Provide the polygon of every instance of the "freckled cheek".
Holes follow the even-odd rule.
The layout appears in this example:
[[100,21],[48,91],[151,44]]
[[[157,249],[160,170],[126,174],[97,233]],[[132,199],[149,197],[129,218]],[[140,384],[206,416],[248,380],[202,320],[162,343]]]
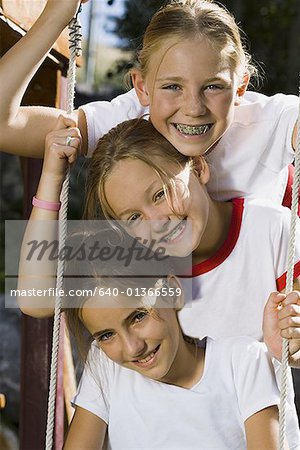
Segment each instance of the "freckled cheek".
[[165,324],[162,320],[161,313],[159,318],[152,317],[148,318],[148,323],[144,325],[142,335],[145,341],[156,340],[161,340],[165,338],[166,334]]
[[151,239],[151,221],[147,220],[144,220],[142,224],[133,228],[125,227],[124,228],[129,235],[133,238],[135,239],[139,239],[142,244],[144,245],[142,241],[145,240],[150,241]]
[[162,117],[168,116],[168,114],[173,113],[179,108],[180,104],[179,99],[171,99],[170,96],[164,95],[156,95],[153,99],[152,103],[150,103],[150,116],[152,115],[151,114],[158,117]]
[[226,95],[220,99],[219,106],[219,111],[225,115],[229,116],[233,115],[234,109],[234,100],[232,94],[228,94]]

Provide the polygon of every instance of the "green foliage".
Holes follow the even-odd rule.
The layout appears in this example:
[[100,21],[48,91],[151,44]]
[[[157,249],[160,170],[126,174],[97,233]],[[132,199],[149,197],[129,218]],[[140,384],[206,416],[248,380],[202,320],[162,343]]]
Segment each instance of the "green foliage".
[[125,12],[124,16],[120,18],[116,18],[116,23],[115,32],[123,41],[124,48],[131,50],[136,50],[140,46],[144,32],[152,17],[156,10],[157,10],[166,2],[162,0],[125,0]]
[[267,93],[283,92],[292,93],[297,93],[299,70],[300,38],[300,5],[299,0],[251,0],[240,2],[238,8],[236,7],[237,1],[232,0],[228,0],[223,3],[228,9],[234,13],[242,28],[248,37],[251,44],[250,49],[250,53],[254,56],[255,60],[262,64],[265,74],[266,79],[264,89]]

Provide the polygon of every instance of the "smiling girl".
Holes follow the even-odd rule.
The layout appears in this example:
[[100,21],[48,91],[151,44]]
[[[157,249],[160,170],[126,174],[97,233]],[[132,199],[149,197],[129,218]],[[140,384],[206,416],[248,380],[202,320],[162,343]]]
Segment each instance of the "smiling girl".
[[[95,102],[82,107],[78,112],[77,118],[82,137],[81,153],[93,152],[99,138],[117,124],[127,119],[141,116],[149,110],[152,123],[181,153],[190,156],[201,155],[209,151],[207,158],[213,175],[207,185],[208,190],[215,199],[226,200],[238,197],[250,197],[257,196],[271,199],[278,204],[287,201],[292,181],[292,168],[288,168],[294,158],[293,151],[296,137],[297,97],[280,94],[269,97],[253,92],[247,92],[247,87],[252,75],[256,72],[242,43],[238,27],[233,17],[221,5],[205,0],[172,1],[155,14],[146,30],[142,48],[138,55],[137,67],[131,73],[134,90],[110,102]],[[43,145],[46,134],[54,128],[56,119],[61,111],[48,108],[19,108],[22,95],[29,80],[37,68],[49,42],[59,30],[70,11],[65,4],[53,9],[54,2],[49,1],[46,10],[25,40],[27,46],[13,49],[1,60],[0,71],[6,89],[0,105],[0,148],[8,152],[38,156],[43,156]],[[71,121],[64,137],[76,135],[76,121]],[[49,21],[52,34],[40,32],[42,21]],[[10,76],[9,71],[17,62],[20,69]],[[59,12],[60,20],[53,20],[53,16]]]
[[[182,298],[169,295],[161,298],[156,286],[157,295],[151,297],[151,307],[147,298],[129,298],[125,296],[86,299],[81,308],[76,310],[66,308],[65,313],[70,329],[75,330],[80,341],[84,338],[78,331],[84,326],[94,340],[92,344],[78,390],[73,402],[76,409],[66,440],[65,449],[81,449],[85,448],[102,449],[106,439],[107,448],[116,449],[206,449],[213,448],[233,450],[276,449],[278,428],[278,391],[270,360],[264,345],[248,337],[228,338],[217,340],[207,338],[200,341],[184,335],[177,319],[177,311]],[[175,278],[168,277],[138,283],[152,289],[158,284],[167,289],[180,286]],[[119,291],[128,289],[128,278],[120,282],[120,278],[100,279],[100,286],[106,290],[118,287]],[[133,261],[131,269],[135,275],[139,269],[135,267],[137,262]]]

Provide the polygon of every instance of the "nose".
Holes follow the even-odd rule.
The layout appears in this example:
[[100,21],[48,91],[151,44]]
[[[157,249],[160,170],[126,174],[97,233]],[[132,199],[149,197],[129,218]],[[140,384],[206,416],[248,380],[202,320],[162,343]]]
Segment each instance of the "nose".
[[197,117],[201,116],[205,114],[207,109],[205,103],[205,102],[200,92],[187,92],[183,100],[183,105],[182,110],[185,115],[192,117]]
[[142,356],[146,351],[147,346],[145,340],[139,336],[132,332],[128,332],[123,337],[123,350],[125,354],[125,358],[126,357],[130,359],[136,359]]
[[171,218],[170,215],[171,215],[171,211],[167,208],[166,204],[161,207],[159,207],[154,205],[148,212],[148,224],[152,232],[157,233],[164,232],[167,228]]
[[169,218],[167,218],[165,219],[151,220],[150,227],[153,232],[158,234],[166,231],[168,227],[169,222]]

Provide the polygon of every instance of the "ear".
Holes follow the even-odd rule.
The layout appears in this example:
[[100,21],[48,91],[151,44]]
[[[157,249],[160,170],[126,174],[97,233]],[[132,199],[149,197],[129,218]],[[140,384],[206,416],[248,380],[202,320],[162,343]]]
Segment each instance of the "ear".
[[131,79],[137,95],[142,106],[149,106],[150,102],[149,95],[144,81],[140,70],[136,69],[132,69],[131,74]]
[[241,80],[237,89],[235,101],[235,106],[237,106],[240,104],[241,100],[241,98],[245,93],[247,89],[249,83],[250,77],[249,71],[245,71],[242,80]]
[[209,180],[210,176],[210,173],[208,165],[204,157],[202,156],[198,156],[193,158],[194,165],[194,169],[199,180],[201,184],[206,185]]
[[[173,288],[175,292],[172,300],[172,305],[171,305],[175,310],[179,310],[183,308],[184,304],[184,295],[182,286],[178,278],[174,275],[168,275],[167,279],[169,288]],[[177,292],[179,292],[179,295],[176,293]]]

